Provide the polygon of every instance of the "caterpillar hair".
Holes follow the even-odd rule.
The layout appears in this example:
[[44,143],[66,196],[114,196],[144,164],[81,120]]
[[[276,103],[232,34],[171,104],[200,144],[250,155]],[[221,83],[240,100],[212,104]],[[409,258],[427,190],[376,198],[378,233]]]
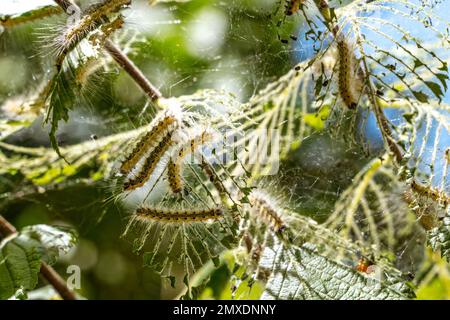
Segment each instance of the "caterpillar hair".
[[155,148],[170,134],[177,128],[178,122],[177,118],[173,115],[167,115],[158,120],[157,118],[150,131],[145,134],[137,143],[133,150],[128,156],[122,163],[120,167],[120,172],[123,174],[128,174],[136,165],[141,158],[147,153]]
[[207,209],[187,210],[175,210],[156,208],[147,207],[143,207],[136,210],[136,216],[138,220],[145,221],[154,221],[166,223],[187,223],[202,222],[210,220],[217,220],[223,217],[223,210],[220,208]]
[[59,70],[67,54],[73,50],[87,35],[99,27],[103,24],[108,22],[108,14],[116,12],[121,8],[130,4],[132,0],[107,0],[99,4],[94,5],[88,8],[80,19],[76,21],[62,34],[56,38],[56,45],[57,49],[56,56],[57,61],[56,65]]
[[173,140],[172,137],[173,133],[172,131],[163,137],[163,138],[150,154],[145,160],[142,167],[135,177],[130,179],[124,183],[124,191],[128,191],[133,190],[140,187],[144,185],[146,181],[150,178],[160,160],[166,153],[173,144]]
[[338,73],[338,84],[339,94],[342,100],[346,106],[350,109],[355,109],[357,106],[360,94],[358,89],[361,85],[356,72],[355,71],[355,67],[357,63],[354,52],[349,44],[346,40],[341,38],[337,42],[338,62],[339,60]]
[[80,64],[79,67],[76,68],[75,73],[75,83],[82,89],[86,89],[86,87],[88,83],[89,78],[99,70],[103,65],[103,60],[95,57],[89,57],[89,58],[85,60],[85,62]]
[[253,190],[249,196],[249,202],[252,207],[252,211],[256,213],[259,217],[277,233],[282,232],[286,227],[285,223],[281,217],[280,211],[273,202],[268,195],[258,190]]

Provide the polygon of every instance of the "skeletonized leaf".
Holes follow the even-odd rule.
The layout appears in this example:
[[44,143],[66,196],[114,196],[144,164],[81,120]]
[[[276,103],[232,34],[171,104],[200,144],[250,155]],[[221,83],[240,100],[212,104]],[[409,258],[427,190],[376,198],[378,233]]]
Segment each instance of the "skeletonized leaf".
[[442,257],[446,258],[449,263],[450,261],[450,213],[444,218],[441,226],[433,229],[428,232],[428,242],[432,249],[436,251],[440,250]]
[[355,176],[351,185],[343,191],[335,206],[334,211],[327,220],[326,226],[333,230],[338,230],[340,235],[347,239],[355,239],[368,245],[374,245],[380,251],[383,247],[394,248],[398,239],[403,230],[414,222],[408,214],[409,210],[402,198],[403,185],[399,181],[392,165],[392,160],[386,155],[381,158],[376,158],[371,161]]
[[325,258],[316,252],[312,246],[306,244],[301,247],[292,246],[288,248],[276,239],[272,246],[265,247],[260,266],[271,270],[271,275],[261,299],[344,299],[348,300],[369,299],[406,299],[411,298],[413,294],[408,286],[404,283],[383,282],[374,278],[370,278],[346,266]]
[[43,224],[35,225],[24,228],[20,233],[39,242],[41,247],[42,260],[49,264],[54,264],[59,256],[66,253],[76,244],[77,236],[73,231],[61,227],[57,228]]

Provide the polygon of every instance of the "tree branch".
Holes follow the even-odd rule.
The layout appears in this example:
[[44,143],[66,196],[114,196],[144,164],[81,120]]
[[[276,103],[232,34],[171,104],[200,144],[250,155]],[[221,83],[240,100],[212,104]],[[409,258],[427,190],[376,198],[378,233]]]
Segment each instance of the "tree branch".
[[[67,286],[64,280],[53,268],[42,261],[41,264],[40,272],[45,279],[51,284],[61,297],[65,300],[77,300],[75,293],[70,290]],[[0,214],[0,234],[5,237],[18,233],[14,226],[10,223]]]
[[[105,49],[110,55],[130,76],[136,83],[152,101],[158,100],[162,95],[160,91],[148,80],[139,68],[137,68],[135,64],[116,46],[110,40],[106,40],[104,47]],[[82,10],[71,0],[54,0],[68,15],[72,14],[71,9],[79,13]]]

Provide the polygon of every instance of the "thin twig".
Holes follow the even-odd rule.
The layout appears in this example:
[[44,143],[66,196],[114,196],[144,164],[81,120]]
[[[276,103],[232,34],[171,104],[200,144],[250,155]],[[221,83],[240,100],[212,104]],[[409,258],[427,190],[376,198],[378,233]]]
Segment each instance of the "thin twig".
[[116,46],[110,40],[106,40],[104,46],[106,50],[111,56],[131,77],[136,83],[149,97],[153,101],[159,99],[162,95],[158,89],[152,85],[139,68],[137,68],[133,62]]
[[[145,76],[142,72],[122,51],[109,40],[106,40],[104,46],[105,49],[110,55],[130,76],[136,83],[152,101],[155,101],[162,97],[161,93]],[[73,14],[72,10],[75,12],[81,12],[81,9],[71,0],[54,0],[68,15]]]
[[[61,297],[62,299],[67,300],[77,300],[75,293],[68,288],[64,280],[53,268],[42,261],[41,264],[40,272],[45,279],[51,284]],[[14,226],[10,223],[0,214],[0,233],[3,237],[7,237],[17,233],[17,231]]]

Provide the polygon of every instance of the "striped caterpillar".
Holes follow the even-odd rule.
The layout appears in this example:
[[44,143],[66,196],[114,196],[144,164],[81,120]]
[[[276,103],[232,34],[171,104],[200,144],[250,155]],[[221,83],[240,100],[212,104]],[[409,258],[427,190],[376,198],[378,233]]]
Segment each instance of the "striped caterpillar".
[[173,144],[173,138],[172,140],[173,131],[169,131],[162,139],[159,143],[145,160],[142,167],[135,177],[129,180],[124,183],[124,191],[128,191],[133,190],[140,187],[144,185],[154,171],[157,165],[161,159],[166,153]]
[[209,131],[204,130],[199,137],[195,137],[189,141],[189,147],[182,147],[178,152],[175,158],[170,159],[168,166],[168,179],[170,187],[173,193],[179,193],[183,190],[182,175],[182,162],[185,157],[189,154],[194,153],[197,148],[202,145],[207,141],[212,139],[212,135]]
[[345,105],[350,109],[355,109],[357,106],[360,94],[360,85],[361,85],[356,73],[355,66],[357,63],[354,53],[348,42],[343,39],[339,39],[337,42],[337,46],[339,66],[338,71],[338,81],[339,93]]
[[145,134],[137,143],[133,150],[128,156],[122,163],[120,167],[120,172],[123,174],[128,174],[136,165],[141,158],[147,153],[157,147],[162,140],[176,129],[178,122],[175,116],[171,115],[167,115],[161,119],[158,119],[150,131]]
[[186,275],[192,274],[209,260],[216,260],[219,254],[230,247],[229,237],[224,237],[228,229],[223,228],[223,223],[227,223],[227,218],[222,208],[216,207],[202,209],[198,208],[190,209],[168,209],[164,207],[139,207],[131,217],[124,234],[126,236],[131,229],[142,234],[134,242],[135,250],[140,251],[145,247],[144,260],[145,265],[162,274],[175,277],[171,270],[177,265],[182,267]]
[[224,216],[223,210],[220,208],[207,209],[185,210],[175,210],[146,207],[147,208],[138,208],[136,211],[136,215],[138,219],[145,221],[154,221],[168,223],[185,223],[202,222],[212,220],[217,220]]
[[277,209],[272,200],[264,193],[258,190],[254,190],[249,196],[249,201],[252,208],[257,215],[268,225],[272,228],[275,233],[282,232],[286,227],[286,226],[279,212],[279,209]]
[[56,65],[58,69],[60,69],[64,60],[66,55],[74,49],[88,34],[108,21],[108,17],[107,15],[118,11],[122,7],[130,4],[132,0],[107,0],[97,5],[94,5],[87,9],[83,16],[73,24],[61,35],[56,38],[56,45],[59,49],[57,51],[57,60]]

